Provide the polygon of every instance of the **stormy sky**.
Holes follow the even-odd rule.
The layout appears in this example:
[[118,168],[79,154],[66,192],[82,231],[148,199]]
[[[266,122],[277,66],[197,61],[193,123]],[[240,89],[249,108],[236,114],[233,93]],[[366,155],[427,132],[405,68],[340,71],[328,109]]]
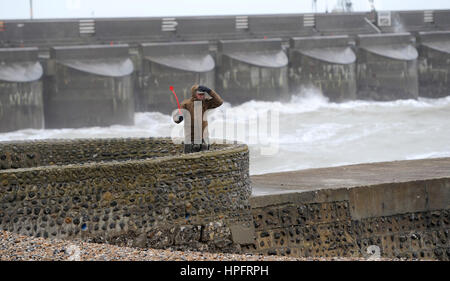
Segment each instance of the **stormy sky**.
[[[33,5],[33,18],[77,18],[100,17],[143,17],[213,15],[237,15],[291,13],[303,13],[314,12],[312,0],[186,0],[32,0]],[[450,9],[450,0],[445,0],[375,0],[375,9],[380,10],[405,10]],[[0,19],[30,19],[30,0],[0,0]],[[316,12],[332,11],[336,6],[339,0],[317,0]],[[369,11],[370,7],[368,0],[352,0],[354,11]]]

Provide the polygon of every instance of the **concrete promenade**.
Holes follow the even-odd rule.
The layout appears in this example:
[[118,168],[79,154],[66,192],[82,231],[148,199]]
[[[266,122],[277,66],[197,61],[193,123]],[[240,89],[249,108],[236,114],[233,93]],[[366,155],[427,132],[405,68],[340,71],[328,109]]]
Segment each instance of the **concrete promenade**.
[[368,186],[389,183],[395,183],[444,178],[450,178],[450,158],[437,158],[433,159],[426,159],[360,164],[326,168],[322,168],[285,172],[264,174],[251,176],[252,196],[286,193],[312,191],[314,190],[327,189],[350,188],[360,186]]

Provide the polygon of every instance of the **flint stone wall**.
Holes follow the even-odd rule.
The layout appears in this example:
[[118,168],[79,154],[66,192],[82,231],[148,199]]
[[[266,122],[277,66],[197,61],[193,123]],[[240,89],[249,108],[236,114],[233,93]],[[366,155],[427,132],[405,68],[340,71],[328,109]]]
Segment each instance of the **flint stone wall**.
[[355,257],[376,258],[378,253],[381,258],[423,259],[450,260],[450,208],[449,204],[450,192],[450,178],[427,180],[402,183],[394,183],[348,188],[322,190],[297,193],[252,197],[251,201],[256,240],[253,245],[245,247],[244,251],[264,254],[309,257]]
[[64,141],[60,140],[10,143],[0,143],[0,156],[2,167],[0,174],[0,229],[31,236],[81,240],[139,247],[186,249],[212,251],[240,251],[240,244],[233,241],[233,225],[251,227],[250,207],[248,200],[250,194],[248,149],[246,145],[213,145],[211,151],[183,155],[181,145],[173,145],[170,139],[101,139]]

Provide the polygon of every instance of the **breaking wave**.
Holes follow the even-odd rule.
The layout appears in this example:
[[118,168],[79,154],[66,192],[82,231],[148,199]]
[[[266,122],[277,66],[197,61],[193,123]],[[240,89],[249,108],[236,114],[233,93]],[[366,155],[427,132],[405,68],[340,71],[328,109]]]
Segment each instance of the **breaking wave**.
[[[352,101],[341,103],[333,103],[316,91],[310,90],[294,96],[287,103],[277,102],[251,101],[233,107],[227,103],[212,112],[209,117],[211,138],[225,137],[248,142],[250,149],[250,173],[255,174],[360,163],[424,158],[450,157],[450,97],[435,99],[400,100],[388,102]],[[173,130],[183,125],[174,125],[170,116],[155,112],[135,113],[135,126],[124,126],[96,127],[73,129],[28,129],[0,134],[0,141],[39,139],[74,138],[146,137],[171,136]],[[258,125],[258,118],[270,112],[277,112],[278,124],[268,135],[262,135],[256,130],[249,130]],[[246,131],[244,136],[226,134],[221,130],[213,130],[214,125],[225,127],[233,124],[245,124]],[[261,149],[271,143],[276,150],[264,155]],[[246,141],[249,137],[253,138],[253,142]],[[272,134],[275,129],[278,134]]]

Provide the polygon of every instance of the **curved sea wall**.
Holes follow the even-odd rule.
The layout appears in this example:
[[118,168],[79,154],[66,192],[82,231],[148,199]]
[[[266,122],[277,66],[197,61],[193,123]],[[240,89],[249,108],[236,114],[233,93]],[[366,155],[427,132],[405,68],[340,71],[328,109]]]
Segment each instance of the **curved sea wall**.
[[173,144],[170,139],[143,138],[139,139],[95,139],[6,142],[0,144],[0,227],[5,230],[32,236],[82,240],[140,247],[191,249],[214,251],[240,251],[240,246],[235,237],[237,232],[251,225],[250,205],[248,201],[251,191],[250,185],[248,149],[246,145],[213,145],[210,151],[183,155],[181,145]]
[[[450,191],[449,158],[367,164],[293,172],[288,175],[269,174],[250,178],[254,188],[268,187],[283,193],[251,197],[248,146],[240,144],[226,145],[213,144],[210,151],[184,155],[182,145],[175,144],[168,138],[135,138],[131,139],[88,139],[4,142],[0,144],[0,229],[31,236],[90,241],[137,247],[165,248],[223,252],[239,252],[306,257],[348,257],[426,259],[450,260]],[[292,184],[301,190],[285,192]],[[360,180],[368,175],[369,181]]]

